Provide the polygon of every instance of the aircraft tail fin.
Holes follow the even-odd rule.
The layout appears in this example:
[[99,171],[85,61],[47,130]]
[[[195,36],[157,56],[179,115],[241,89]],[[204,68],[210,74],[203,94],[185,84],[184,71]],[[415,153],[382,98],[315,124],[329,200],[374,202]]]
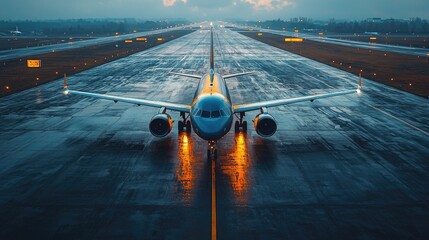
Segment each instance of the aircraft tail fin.
[[214,54],[213,39],[213,26],[211,29],[211,37],[210,52],[210,69],[213,70],[214,70]]

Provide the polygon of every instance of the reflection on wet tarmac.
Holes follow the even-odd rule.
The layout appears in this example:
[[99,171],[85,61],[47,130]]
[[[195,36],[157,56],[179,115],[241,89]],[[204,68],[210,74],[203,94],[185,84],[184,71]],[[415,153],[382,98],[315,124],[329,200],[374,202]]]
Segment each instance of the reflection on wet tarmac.
[[[230,179],[232,189],[235,200],[241,205],[246,205],[248,198],[249,182],[249,178],[248,174],[250,165],[250,161],[247,146],[246,135],[242,132],[240,132],[234,136],[234,143],[228,151],[227,159],[225,159],[225,164],[228,167],[222,166],[222,173],[228,175]],[[220,164],[225,165],[221,162]]]
[[178,138],[178,157],[179,161],[176,170],[176,175],[178,183],[177,188],[177,192],[181,199],[186,203],[190,204],[192,199],[192,193],[195,181],[194,170],[195,165],[196,161],[193,155],[193,145],[192,137],[185,132],[182,132]]

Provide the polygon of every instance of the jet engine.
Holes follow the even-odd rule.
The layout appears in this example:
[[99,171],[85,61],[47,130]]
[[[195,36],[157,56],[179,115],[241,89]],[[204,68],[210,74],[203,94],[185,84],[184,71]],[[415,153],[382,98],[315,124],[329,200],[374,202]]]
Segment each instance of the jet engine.
[[254,123],[254,127],[257,134],[263,137],[269,137],[273,135],[276,132],[277,128],[277,124],[274,118],[270,114],[266,113],[262,113],[257,115],[253,121]]
[[150,131],[154,136],[159,137],[164,137],[169,134],[172,129],[173,125],[173,121],[170,115],[169,115],[165,113],[161,113],[156,115],[151,119],[149,126]]

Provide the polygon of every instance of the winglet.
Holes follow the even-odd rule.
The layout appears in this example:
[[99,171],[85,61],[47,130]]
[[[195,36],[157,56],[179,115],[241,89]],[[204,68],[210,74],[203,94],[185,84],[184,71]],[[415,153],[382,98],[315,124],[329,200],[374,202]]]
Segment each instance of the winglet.
[[359,94],[361,94],[362,82],[361,74],[359,74],[358,88],[357,88],[356,92]]
[[362,74],[359,74],[359,80],[358,85],[358,89],[361,89],[362,87]]
[[362,83],[361,74],[358,82],[358,89],[361,89],[362,87]]
[[65,73],[64,75],[64,80],[63,84],[64,94],[66,94],[66,96],[69,92],[67,84],[67,77]]
[[67,78],[66,74],[64,74],[64,77],[63,86],[65,90],[67,87]]

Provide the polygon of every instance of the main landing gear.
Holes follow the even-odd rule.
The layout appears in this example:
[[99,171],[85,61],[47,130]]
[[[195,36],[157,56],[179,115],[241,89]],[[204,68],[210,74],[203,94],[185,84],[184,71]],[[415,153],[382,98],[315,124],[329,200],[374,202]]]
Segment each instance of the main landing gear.
[[235,121],[235,133],[238,133],[240,131],[240,127],[241,128],[243,132],[247,132],[247,121],[243,121],[243,119],[245,115],[245,113],[243,112],[238,114],[240,114],[238,117],[236,113],[236,117],[240,120]]
[[208,142],[209,148],[208,146],[207,154],[207,158],[210,159],[211,157],[212,154],[215,160],[216,160],[218,156],[218,152],[216,148],[216,141],[212,140]]
[[178,123],[178,133],[180,134],[182,132],[186,131],[187,133],[191,133],[191,122],[192,121],[188,120],[189,116],[190,115],[186,116],[185,112],[181,112],[180,114],[180,118],[181,116],[183,120],[179,120]]

